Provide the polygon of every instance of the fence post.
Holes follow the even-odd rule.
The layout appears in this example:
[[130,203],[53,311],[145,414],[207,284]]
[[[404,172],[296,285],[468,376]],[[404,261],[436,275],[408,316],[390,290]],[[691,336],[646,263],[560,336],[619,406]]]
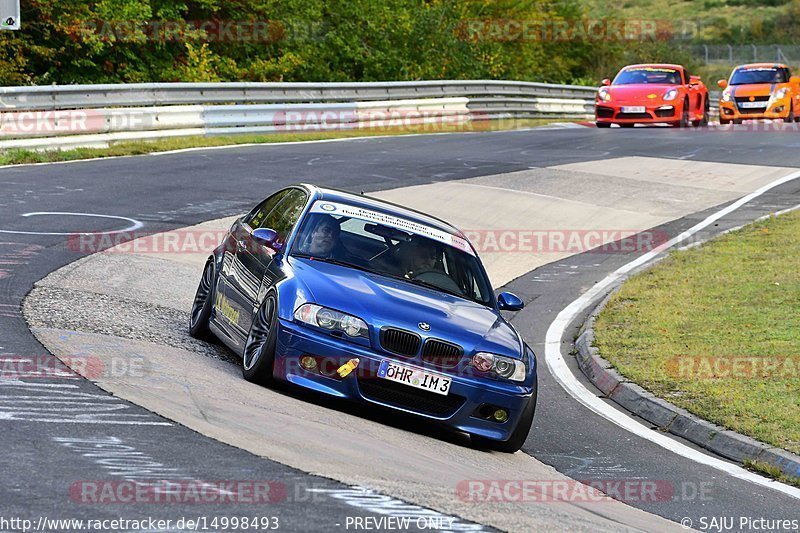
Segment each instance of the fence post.
[[709,64],[709,55],[708,46],[705,44],[703,44],[704,51],[705,65],[708,66]]
[[731,65],[732,67],[734,62],[733,59],[733,47],[729,44],[728,43],[729,55],[729,61]]

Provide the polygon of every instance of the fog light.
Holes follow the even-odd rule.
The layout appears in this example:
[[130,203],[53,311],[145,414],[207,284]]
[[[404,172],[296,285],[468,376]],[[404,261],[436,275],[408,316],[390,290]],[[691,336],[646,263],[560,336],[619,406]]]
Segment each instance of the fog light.
[[498,409],[494,411],[493,416],[494,420],[498,422],[505,422],[508,418],[508,414],[506,410],[502,409]]
[[300,360],[300,364],[303,369],[308,370],[314,370],[317,366],[316,360],[310,356],[303,356]]

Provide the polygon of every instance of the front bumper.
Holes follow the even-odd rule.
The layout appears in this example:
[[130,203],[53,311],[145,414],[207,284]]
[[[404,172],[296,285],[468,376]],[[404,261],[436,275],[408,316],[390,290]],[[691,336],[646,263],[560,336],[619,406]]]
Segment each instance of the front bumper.
[[[424,370],[447,376],[452,380],[448,396],[442,396],[385,380],[375,375],[382,360],[390,360],[406,366],[421,366],[405,359],[380,352],[289,321],[279,319],[274,371],[274,378],[302,387],[348,400],[375,405],[423,417],[451,428],[492,439],[503,441],[508,439],[516,426],[525,407],[536,392],[535,364],[531,364],[527,381],[533,386],[525,386],[467,375],[457,370],[436,369],[426,366]],[[476,417],[481,406],[486,404],[505,409],[508,413],[508,419],[501,423]],[[306,370],[298,363],[305,354],[331,362],[325,370],[320,364],[317,369]],[[343,379],[335,375],[335,369],[353,358],[359,358],[359,367]],[[321,369],[335,376],[324,375]]]
[[[673,123],[680,120],[681,109],[675,103],[644,104],[613,103],[597,102],[595,110],[596,122],[605,123],[620,124],[629,123],[633,124],[640,123]],[[644,107],[644,112],[629,113],[622,110],[623,107]]]
[[768,102],[766,106],[762,108],[741,108],[733,101],[720,101],[719,105],[720,119],[725,121],[738,120],[779,119],[784,119],[789,117],[791,106],[791,99],[787,97],[779,100]]

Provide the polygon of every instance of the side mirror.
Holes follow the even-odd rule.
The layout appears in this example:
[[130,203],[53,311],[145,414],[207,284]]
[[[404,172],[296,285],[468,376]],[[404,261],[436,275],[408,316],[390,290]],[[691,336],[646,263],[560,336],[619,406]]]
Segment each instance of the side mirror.
[[793,84],[800,84],[800,76],[791,76],[789,80],[790,83]]
[[717,83],[720,88],[723,89],[727,88],[728,84],[726,80],[719,80]]
[[513,311],[518,311],[524,308],[524,302],[520,298],[513,294],[508,292],[504,292],[499,294],[497,298],[498,302],[498,307],[500,310]]
[[689,84],[692,85],[697,85],[701,83],[701,77],[699,76],[694,75],[690,75]]
[[280,250],[283,246],[279,242],[279,234],[274,230],[266,228],[258,228],[253,231],[252,234],[253,241],[259,244],[267,246],[276,250]]
[[607,78],[606,78],[601,81],[601,85],[604,86],[610,86],[611,84],[611,80]]

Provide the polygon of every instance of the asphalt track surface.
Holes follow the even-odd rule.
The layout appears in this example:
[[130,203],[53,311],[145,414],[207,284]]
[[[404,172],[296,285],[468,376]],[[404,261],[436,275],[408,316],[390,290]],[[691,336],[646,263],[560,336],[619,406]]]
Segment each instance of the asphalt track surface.
[[[144,221],[147,231],[164,231],[243,212],[266,194],[286,184],[303,181],[366,192],[624,156],[645,156],[800,168],[798,132],[709,131],[649,129],[598,131],[589,128],[498,133],[439,135],[261,147],[242,147],[77,163],[0,169],[0,230],[18,232],[108,231],[120,228],[121,220],[58,215],[21,216],[33,212],[114,214]],[[67,439],[117,439],[186,479],[281,479],[289,489],[289,498],[270,507],[270,513],[281,517],[282,530],[327,530],[348,516],[373,514],[333,498],[317,497],[310,506],[306,488],[342,489],[339,483],[305,474],[208,439],[127,403],[120,424],[52,423],[39,414],[15,415],[14,397],[24,385],[10,382],[2,395],[3,455],[0,465],[4,516],[112,517],[124,513],[121,509],[80,506],[65,496],[74,480],[106,479],[110,470],[74,450],[81,443]],[[797,501],[684,459],[625,432],[580,406],[547,374],[546,365],[540,364],[540,406],[524,451],[576,479],[660,479],[686,493],[671,501],[630,503],[675,521],[713,516],[798,518]],[[19,311],[20,302],[38,279],[80,257],[66,246],[63,235],[7,233],[0,236],[4,258],[0,270],[0,354],[36,357],[47,353],[31,335]],[[507,285],[529,304],[513,321],[540,354],[544,333],[553,317],[590,285],[635,256],[587,253],[545,265]],[[800,184],[792,182],[770,192],[720,222],[715,231],[746,222],[766,213],[800,204]],[[252,515],[252,505],[225,505],[192,514]],[[705,216],[701,213],[666,224],[662,229],[673,235]],[[70,390],[100,394],[90,382],[69,379]],[[180,514],[154,504],[147,514],[173,518]],[[63,385],[64,379],[35,381]]]

